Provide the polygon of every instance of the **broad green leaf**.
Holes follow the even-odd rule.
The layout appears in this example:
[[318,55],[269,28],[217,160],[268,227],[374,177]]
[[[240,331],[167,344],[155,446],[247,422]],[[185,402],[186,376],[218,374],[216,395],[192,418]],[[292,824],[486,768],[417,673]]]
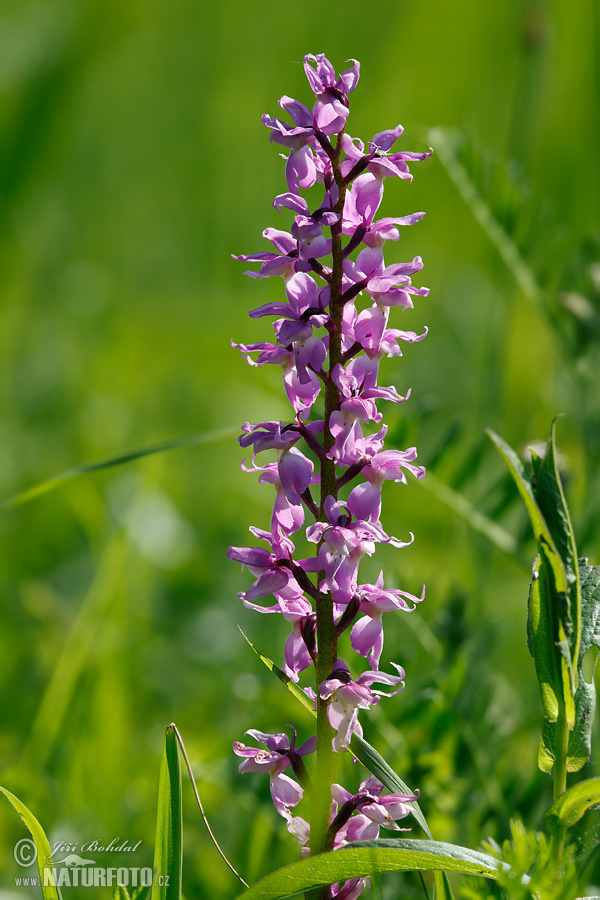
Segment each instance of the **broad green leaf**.
[[[588,760],[591,754],[591,735],[595,709],[595,688],[593,684],[587,684],[580,670],[579,677],[579,682],[575,697],[575,721],[573,729],[569,733],[566,768],[568,772],[575,772],[580,770]],[[538,755],[538,763],[541,770],[548,773],[552,771],[556,752],[555,723],[550,723],[546,718],[543,724]]]
[[152,455],[188,446],[214,442],[234,434],[240,429],[236,426],[198,434],[163,442],[140,448],[97,462],[74,467],[58,474],[49,479],[18,494],[3,503],[1,507],[6,508],[18,506],[45,494],[55,489],[65,482],[77,477],[121,465]]
[[577,687],[577,667],[581,637],[581,601],[580,580],[576,544],[569,512],[565,497],[557,462],[556,445],[556,418],[553,423],[545,454],[542,459],[532,452],[533,477],[532,486],[536,500],[550,531],[565,571],[567,586],[564,596],[560,595],[560,602],[563,608],[559,609],[560,625],[565,633],[558,636],[564,645],[561,651],[570,671],[573,696]]
[[535,562],[528,602],[528,616],[527,625],[529,650],[534,658],[544,714],[548,722],[556,722],[559,714],[559,697],[561,689],[559,660],[554,648],[554,635],[552,611],[553,586],[550,582],[552,578],[552,569],[547,562],[547,548],[543,543],[540,547],[540,553]]
[[182,869],[182,844],[183,838],[181,776],[179,750],[174,728],[171,724],[166,730],[165,742],[160,772],[154,866],[154,882],[151,896],[153,900],[181,900]]
[[487,431],[506,462],[527,508],[539,549],[530,590],[528,608],[528,646],[534,658],[545,717],[538,757],[539,768],[547,772],[553,771],[555,757],[555,724],[563,704],[570,732],[567,769],[571,772],[581,768],[588,756],[586,719],[592,704],[589,686],[580,682],[580,666],[582,623],[582,604],[580,579],[575,540],[558,468],[555,439],[556,422],[554,422],[543,459],[532,453],[533,478],[530,484],[520,460],[508,445],[492,431]]
[[[354,734],[351,740],[351,748],[353,753],[358,760],[393,793],[414,793],[392,769],[372,746],[362,738]],[[251,642],[240,628],[242,635],[263,663],[288,689],[296,698],[312,715],[316,717],[316,712],[314,704],[295,682],[273,663],[271,659],[260,652]],[[415,817],[430,839],[431,834],[424,816],[417,802],[406,803],[411,809]]]
[[600,803],[600,777],[595,777],[578,783],[567,790],[550,806],[545,815],[546,824],[551,833],[555,833],[560,827],[570,827],[576,823],[590,807]]
[[[562,678],[561,666],[556,654],[555,645],[560,640],[559,607],[561,598],[567,595],[567,576],[550,531],[538,504],[531,484],[527,477],[523,466],[518,456],[500,436],[488,429],[488,433],[506,463],[526,506],[540,553],[534,569],[534,574],[529,597],[528,644],[535,661],[544,713],[548,721],[556,721],[559,709],[559,697],[571,698],[572,680],[569,672],[568,685]],[[573,720],[573,700],[568,705]]]
[[497,878],[500,863],[491,856],[447,843],[424,840],[402,839],[353,843],[334,852],[309,857],[271,873],[238,895],[237,900],[282,900],[309,889],[339,882],[354,878],[397,871],[452,871],[467,875],[476,875],[493,879]]
[[[583,661],[588,650],[593,646],[600,647],[600,567],[587,566],[587,560],[581,558],[578,562],[581,597],[581,639],[577,671],[577,689],[575,695],[575,717],[574,726],[569,735],[567,762],[567,771],[572,772],[579,771],[591,756],[592,731],[596,702],[595,684],[586,682],[583,673]],[[553,766],[555,753],[555,726],[546,721],[543,726],[538,759],[540,767],[543,771],[550,772]]]
[[580,666],[588,650],[593,646],[600,648],[600,566],[589,566],[586,558],[579,560],[582,601],[581,630]]
[[46,884],[46,880],[53,882],[52,878],[48,879],[44,878],[44,870],[52,870],[53,865],[50,845],[42,827],[31,811],[14,795],[6,789],[0,786],[0,789],[18,813],[32,835],[37,853],[37,863],[42,890],[43,900],[60,900],[61,896],[59,888],[51,883]]

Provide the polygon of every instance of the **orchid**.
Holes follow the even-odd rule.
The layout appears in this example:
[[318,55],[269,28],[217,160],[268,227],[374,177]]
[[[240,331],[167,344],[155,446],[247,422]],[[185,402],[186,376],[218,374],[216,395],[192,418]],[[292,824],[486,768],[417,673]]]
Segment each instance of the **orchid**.
[[[383,482],[407,483],[407,476],[422,478],[426,470],[416,463],[417,449],[385,448],[387,429],[380,404],[405,402],[411,390],[378,385],[380,363],[385,356],[401,356],[399,341],[417,343],[427,336],[388,325],[393,308],[411,309],[414,297],[426,297],[429,289],[412,284],[424,264],[418,255],[408,262],[385,263],[385,242],[399,240],[400,229],[421,222],[424,212],[376,219],[387,178],[412,179],[409,165],[432,154],[391,150],[402,134],[402,126],[377,133],[366,146],[348,135],[349,97],[358,85],[360,66],[354,59],[339,77],[324,54],[306,55],[303,66],[315,99],[312,107],[284,95],[278,104],[291,121],[263,115],[272,142],[286,149],[286,189],[272,201],[277,212],[293,217],[288,231],[267,227],[263,233],[274,249],[234,258],[259,267],[246,273],[255,278],[282,276],[285,298],[263,303],[249,313],[252,318],[272,317],[272,341],[232,344],[252,366],[277,365],[282,369],[284,389],[292,409],[291,420],[244,424],[239,444],[252,450],[252,466],[241,465],[276,490],[269,532],[252,527],[250,532],[267,543],[267,548],[229,548],[228,557],[248,567],[256,581],[239,595],[246,608],[265,614],[278,613],[293,627],[284,646],[283,673],[295,682],[314,666],[314,688],[303,687],[315,704],[318,733],[297,751],[286,736],[249,732],[266,750],[234,744],[235,753],[244,758],[239,771],[268,771],[274,804],[306,854],[338,848],[348,841],[377,835],[380,825],[396,829],[395,820],[409,815],[411,795],[380,797],[382,786],[368,779],[354,796],[334,781],[336,755],[348,749],[353,736],[363,734],[358,713],[403,690],[405,673],[399,664],[391,675],[379,668],[383,647],[383,612],[407,612],[423,599],[403,589],[384,587],[382,573],[375,584],[359,584],[359,564],[383,542],[400,549],[412,543],[387,534],[380,520]],[[311,822],[291,812],[301,801],[308,778],[299,785],[284,772],[291,765],[298,771],[301,754],[318,747],[316,768],[311,785]],[[325,889],[314,897],[358,898],[367,881],[364,877]],[[338,654],[338,643],[347,629],[359,669],[367,659],[369,669],[354,674]],[[314,555],[298,560],[291,536],[303,531]],[[325,188],[320,204],[313,210],[301,192],[320,183]],[[255,456],[270,451],[272,460],[256,465]],[[275,602],[262,601],[270,593]]]

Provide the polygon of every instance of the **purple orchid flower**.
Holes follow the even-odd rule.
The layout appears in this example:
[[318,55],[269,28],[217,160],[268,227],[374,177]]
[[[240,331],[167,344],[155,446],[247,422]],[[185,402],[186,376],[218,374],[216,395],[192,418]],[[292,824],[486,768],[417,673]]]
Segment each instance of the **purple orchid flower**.
[[296,733],[293,729],[292,743],[286,734],[268,734],[252,729],[245,732],[258,741],[266,745],[266,750],[247,746],[240,742],[235,742],[233,746],[235,754],[243,758],[239,768],[239,772],[268,772],[270,776],[271,792],[274,805],[279,814],[286,818],[289,817],[289,811],[299,803],[304,793],[303,788],[295,781],[282,773],[296,759],[313,752],[316,748],[316,738],[311,738],[300,747],[295,749]]
[[331,792],[336,804],[341,807],[332,824],[332,830],[339,823],[338,834],[348,840],[372,840],[378,837],[380,827],[397,831],[411,829],[402,829],[396,824],[397,820],[406,818],[412,810],[406,803],[417,801],[420,794],[395,793],[381,796],[384,786],[376,777],[370,776],[361,784],[358,792],[354,795],[338,784],[332,784]]
[[[338,752],[348,746],[354,732],[362,738],[362,728],[358,721],[358,708],[367,709],[378,702],[381,696],[395,696],[404,686],[404,669],[392,662],[399,674],[395,676],[376,670],[362,673],[356,681],[352,681],[348,667],[342,660],[338,659],[330,676],[319,687],[319,696],[325,700],[332,699],[328,707],[329,722],[337,732],[333,740],[334,749]],[[368,686],[376,682],[394,686],[400,685],[395,692],[389,693],[372,689]]]
[[[359,584],[359,563],[383,542],[401,549],[411,543],[386,534],[381,523],[383,482],[407,482],[407,472],[420,479],[426,472],[416,461],[416,448],[402,450],[384,446],[388,431],[377,401],[405,402],[411,394],[378,384],[380,363],[384,357],[402,356],[401,343],[419,343],[427,335],[389,325],[396,308],[411,310],[415,297],[427,297],[429,289],[411,284],[423,265],[420,255],[403,264],[383,259],[386,243],[399,240],[400,228],[420,223],[425,213],[378,218],[387,177],[412,178],[408,165],[431,154],[393,150],[404,129],[400,126],[375,134],[367,146],[346,133],[350,97],[359,79],[359,65],[354,59],[339,77],[324,53],[304,56],[304,70],[316,100],[312,108],[284,94],[278,105],[291,120],[262,116],[272,142],[288,150],[285,165],[286,189],[272,201],[277,211],[292,218],[288,231],[268,227],[262,234],[273,246],[269,251],[236,257],[258,268],[246,273],[254,278],[283,277],[285,297],[268,301],[249,312],[252,318],[272,317],[273,343],[233,344],[252,366],[279,365],[293,414],[290,423],[273,420],[244,425],[238,443],[252,452],[252,466],[241,465],[275,490],[269,532],[252,526],[251,534],[267,543],[264,548],[231,547],[228,557],[247,566],[255,580],[240,596],[246,608],[263,614],[278,613],[292,626],[285,643],[283,671],[293,680],[321,658],[336,659],[338,637],[348,628],[352,647],[371,667],[354,679],[340,658],[328,678],[305,690],[336,731],[332,746],[338,753],[348,747],[352,735],[363,733],[357,714],[403,689],[404,671],[389,675],[379,669],[384,639],[383,612],[412,610],[425,596],[385,587],[381,573],[375,584]],[[301,754],[286,736],[250,732],[267,750],[236,744],[242,771],[269,771],[274,804],[300,845],[302,855],[325,846],[322,824],[311,838],[309,822],[292,812],[301,801],[305,775]],[[312,797],[312,804],[322,808],[315,821],[325,822],[330,813],[329,845],[336,849],[353,840],[376,838],[381,826],[397,830],[396,821],[407,816],[412,795],[382,795],[382,784],[368,778],[355,795],[334,784],[332,810],[327,810],[328,794]],[[368,880],[357,877],[330,888],[331,897],[352,900],[360,895]],[[296,561],[292,538],[304,528],[314,555]],[[314,208],[302,191],[324,189]],[[319,733],[323,754],[329,753],[329,736],[320,724]],[[256,453],[275,451],[267,464],[256,465]],[[284,771],[291,765],[300,784]],[[339,491],[350,485],[345,502]],[[320,484],[320,498],[311,490]]]

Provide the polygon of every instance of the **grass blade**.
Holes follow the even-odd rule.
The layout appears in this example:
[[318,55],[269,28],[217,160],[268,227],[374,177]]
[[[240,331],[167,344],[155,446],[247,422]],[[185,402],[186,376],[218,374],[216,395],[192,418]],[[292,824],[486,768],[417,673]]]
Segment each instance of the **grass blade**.
[[190,762],[181,736],[176,726],[172,724],[173,729],[183,756],[196,800],[203,820],[209,835],[218,852],[226,864],[232,872],[241,882],[245,887],[249,887],[247,883],[239,874],[225,855],[216,839],[206,816],[198,791]]
[[37,863],[42,890],[43,900],[61,900],[61,894],[59,888],[51,883],[45,884],[44,870],[52,869],[53,864],[50,846],[48,840],[42,827],[31,811],[14,795],[0,785],[0,789],[18,813],[32,835],[37,853]]
[[474,530],[482,534],[495,546],[527,567],[520,556],[517,540],[504,528],[482,513],[462,494],[438,479],[429,471],[427,477],[418,482],[449,507],[458,515]]
[[180,900],[182,889],[182,847],[183,839],[181,773],[178,744],[174,726],[170,724],[166,730],[164,750],[161,764],[158,799],[157,821],[154,864],[154,882],[151,896],[152,900]]
[[296,698],[312,715],[316,717],[316,712],[314,707],[314,703],[301,689],[295,682],[273,663],[271,659],[260,652],[252,643],[238,625],[239,630],[246,641],[266,667],[279,679]]
[[28,502],[53,490],[67,481],[80,476],[115,467],[152,455],[188,446],[215,442],[235,434],[239,430],[238,426],[234,426],[154,444],[140,448],[100,461],[75,467],[58,474],[49,479],[18,494],[3,503],[2,508],[6,509],[18,506]]

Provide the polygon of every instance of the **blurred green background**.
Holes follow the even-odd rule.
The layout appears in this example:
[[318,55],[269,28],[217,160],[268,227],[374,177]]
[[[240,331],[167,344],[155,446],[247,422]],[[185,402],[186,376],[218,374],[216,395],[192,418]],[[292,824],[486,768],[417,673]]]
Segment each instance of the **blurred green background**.
[[[0,512],[2,540],[0,658],[0,782],[32,808],[54,841],[143,841],[130,865],[152,865],[159,764],[165,727],[176,721],[193,759],[207,813],[226,851],[247,881],[297,857],[297,847],[270,805],[267,778],[239,775],[230,744],[250,728],[276,732],[291,721],[306,738],[312,723],[246,646],[236,624],[280,663],[286,623],[247,612],[236,597],[249,578],[224,558],[228,544],[246,545],[249,525],[268,526],[271,494],[240,471],[239,424],[288,416],[277,372],[249,369],[228,341],[270,340],[269,320],[249,321],[246,311],[281,293],[281,282],[252,282],[229,254],[263,251],[262,228],[289,226],[269,204],[284,187],[283,162],[259,120],[284,93],[311,103],[301,61],[306,52],[325,52],[339,72],[351,56],[363,65],[348,130],[363,139],[403,122],[403,149],[436,149],[434,157],[413,167],[414,182],[388,183],[383,216],[427,210],[426,219],[385,249],[387,263],[423,255],[430,295],[395,325],[431,333],[382,366],[382,382],[413,389],[409,403],[384,411],[393,447],[416,445],[431,478],[386,490],[383,523],[391,534],[416,533],[414,546],[367,561],[361,580],[372,580],[383,565],[388,583],[428,597],[415,614],[389,618],[382,664],[399,661],[408,672],[404,693],[376,710],[364,733],[420,796],[435,837],[477,846],[481,837],[505,838],[511,813],[540,828],[551,794],[551,780],[534,769],[541,718],[533,667],[525,646],[526,598],[534,546],[512,485],[483,429],[492,426],[517,448],[547,438],[553,416],[564,413],[557,432],[581,554],[600,563],[599,193],[600,21],[598,0],[525,0],[363,4],[200,3],[190,0],[3,0],[0,4],[0,497],[7,499],[65,469],[193,433],[210,440],[72,480],[48,494]],[[184,877],[188,897],[229,898],[237,892],[235,880],[218,859],[186,788]],[[0,897],[28,897],[11,851],[25,829],[7,802],[0,803]],[[372,889],[376,897],[420,896],[413,876],[390,876]],[[363,776],[344,761],[342,781],[355,789]],[[96,864],[122,864],[123,854],[105,854]]]

